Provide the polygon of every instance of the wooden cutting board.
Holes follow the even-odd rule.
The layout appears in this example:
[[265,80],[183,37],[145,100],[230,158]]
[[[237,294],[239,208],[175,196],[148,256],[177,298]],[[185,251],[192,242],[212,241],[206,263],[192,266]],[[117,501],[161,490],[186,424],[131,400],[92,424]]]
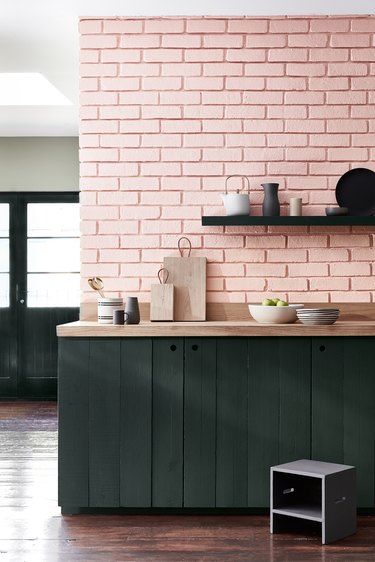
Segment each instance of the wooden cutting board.
[[206,321],[206,263],[207,261],[205,257],[164,257],[164,267],[169,271],[169,282],[174,285],[174,321]]
[[150,319],[150,321],[174,321],[174,285],[169,283],[167,284],[155,284],[151,285]]
[[[191,247],[190,239],[183,237],[178,242],[178,246],[180,253],[180,257],[169,256],[164,258],[164,268],[169,272],[168,282],[174,285],[174,321],[206,321],[206,269],[207,261],[205,257],[190,257]],[[189,246],[189,250],[188,257],[183,257],[182,249],[180,245],[182,239],[188,240]]]

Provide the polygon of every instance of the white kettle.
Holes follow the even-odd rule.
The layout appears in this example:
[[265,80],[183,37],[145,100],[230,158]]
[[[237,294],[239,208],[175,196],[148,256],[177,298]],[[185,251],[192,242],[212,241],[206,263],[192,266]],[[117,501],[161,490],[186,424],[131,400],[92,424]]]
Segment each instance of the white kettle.
[[[226,216],[243,215],[250,215],[250,201],[249,197],[250,191],[250,184],[249,180],[247,176],[237,175],[231,175],[226,178],[225,185],[225,193],[220,193],[226,212]],[[245,178],[247,182],[247,193],[239,193],[240,190],[237,190],[236,193],[228,193],[227,183],[229,179],[234,177]]]

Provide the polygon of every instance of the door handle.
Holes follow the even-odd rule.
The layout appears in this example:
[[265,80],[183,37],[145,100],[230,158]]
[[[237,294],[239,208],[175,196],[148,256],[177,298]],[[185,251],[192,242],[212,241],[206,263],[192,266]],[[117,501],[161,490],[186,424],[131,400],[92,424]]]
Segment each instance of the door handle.
[[16,299],[19,303],[23,305],[25,302],[25,298],[20,298],[22,294],[24,294],[27,292],[21,289],[20,289],[18,284],[16,284]]

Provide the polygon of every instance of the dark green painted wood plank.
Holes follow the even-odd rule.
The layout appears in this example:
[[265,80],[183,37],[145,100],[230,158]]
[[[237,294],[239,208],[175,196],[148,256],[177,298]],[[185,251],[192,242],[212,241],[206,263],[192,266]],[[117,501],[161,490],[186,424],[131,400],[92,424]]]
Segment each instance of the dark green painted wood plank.
[[58,368],[59,376],[58,402],[59,414],[58,451],[58,504],[62,506],[66,505],[84,507],[88,507],[89,503],[88,498],[88,389],[89,367],[89,339],[77,338],[59,338]]
[[269,505],[269,474],[270,466],[278,464],[279,456],[279,415],[280,393],[279,367],[280,347],[278,338],[249,338],[249,404],[248,437],[249,460],[248,475],[248,484],[249,488],[247,500],[249,506],[264,507]]
[[19,327],[18,334],[21,352],[19,356],[19,377],[18,386],[19,396],[28,397],[57,397],[57,353],[58,339],[56,335],[56,325],[79,320],[79,308],[23,308],[21,321]]
[[375,473],[375,373],[374,364],[375,338],[350,338],[350,345],[344,345],[345,365],[344,402],[345,406],[344,411],[344,453],[345,463],[355,465],[357,469],[357,480],[358,502],[361,507],[375,507],[374,477]]
[[[375,463],[375,445],[374,441],[375,427],[375,382],[373,361],[375,342],[375,338],[322,338],[313,345],[313,454],[314,458],[357,466],[358,507],[374,507],[375,497],[374,483]],[[320,350],[321,345],[325,347],[325,351]]]
[[16,363],[15,359],[17,356],[15,318],[12,318],[11,308],[0,308],[0,397],[17,397],[17,380]]
[[279,464],[303,458],[310,458],[311,450],[311,338],[279,338],[279,368],[280,402],[279,441]]
[[91,338],[90,343],[90,369],[89,392],[89,497],[90,507],[119,507],[119,466],[120,462],[119,453],[120,393],[120,340],[113,339]]
[[216,338],[185,338],[185,373],[184,428],[184,507],[215,507],[215,492],[216,416]]
[[120,432],[120,505],[124,507],[151,507],[151,483],[152,419],[152,340],[148,338],[140,339],[126,338],[121,341],[121,409]]
[[218,340],[217,349],[217,444],[216,467],[216,507],[247,507],[247,410],[248,388],[248,346],[246,338],[223,338]]
[[343,352],[343,342],[341,338],[313,338],[312,351],[312,459],[337,463],[344,463],[344,384],[345,358]]
[[357,225],[361,226],[366,225],[371,226],[375,226],[375,218],[372,216],[301,216],[297,217],[291,216],[278,216],[274,217],[254,216],[243,215],[231,216],[220,215],[222,216],[202,216],[202,226],[233,226],[237,225],[244,226],[257,226],[261,225],[286,226],[314,225],[325,226],[344,226]]
[[183,384],[184,374],[183,370],[184,342],[183,338],[153,338],[153,432],[152,503],[153,507],[182,507],[183,503]]
[[270,467],[281,463],[310,457],[310,397],[311,363],[310,338],[261,338],[249,338],[249,423],[248,430],[249,470],[248,474],[249,482],[248,505],[254,507],[264,507],[269,506],[270,491],[269,486]]

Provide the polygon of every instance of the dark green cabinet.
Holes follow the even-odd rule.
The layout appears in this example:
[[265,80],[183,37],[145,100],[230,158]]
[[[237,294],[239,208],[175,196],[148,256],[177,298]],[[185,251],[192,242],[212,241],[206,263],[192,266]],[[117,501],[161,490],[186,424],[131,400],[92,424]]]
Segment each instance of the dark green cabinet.
[[312,346],[312,459],[321,460],[357,466],[358,505],[362,507],[374,507],[375,441],[375,401],[374,338],[351,338],[314,338]]
[[375,440],[375,383],[372,364],[373,338],[303,338],[299,337],[161,338],[59,338],[59,505],[67,512],[83,508],[255,508],[269,506],[269,466],[303,458],[348,464],[357,466],[360,507],[374,507]]

